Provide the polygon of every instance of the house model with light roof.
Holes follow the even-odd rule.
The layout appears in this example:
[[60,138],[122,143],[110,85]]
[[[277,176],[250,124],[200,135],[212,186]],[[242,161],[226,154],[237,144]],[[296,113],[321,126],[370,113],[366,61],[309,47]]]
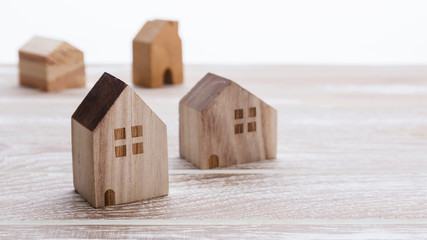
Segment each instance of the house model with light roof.
[[154,20],[146,23],[138,33],[133,40],[133,63],[132,67],[133,71],[133,80],[134,84],[144,87],[151,88],[156,88],[161,87],[165,84],[175,84],[183,82],[183,73],[182,50],[181,38],[178,33],[178,22],[174,21]]
[[66,42],[58,40],[40,37],[34,37],[19,50],[19,77],[20,85],[28,87],[37,88],[44,91],[57,91],[68,88],[74,88],[85,87],[86,81],[84,59],[83,52]]

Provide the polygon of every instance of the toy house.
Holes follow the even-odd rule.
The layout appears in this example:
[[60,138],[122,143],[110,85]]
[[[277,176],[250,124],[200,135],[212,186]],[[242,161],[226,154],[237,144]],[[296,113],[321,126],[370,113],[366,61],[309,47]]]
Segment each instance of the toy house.
[[51,39],[39,37],[34,37],[19,50],[19,74],[20,84],[24,86],[36,88],[46,91],[56,91],[67,88],[71,88],[84,87],[86,81],[84,59],[83,52],[74,47],[67,42]]
[[159,118],[127,84],[105,72],[78,107],[72,116],[72,140],[73,178],[76,191],[94,207],[100,207],[131,202],[167,195],[169,187],[168,176],[167,137],[166,126]]
[[161,87],[165,84],[175,84],[183,82],[183,72],[182,53],[181,40],[178,33],[178,22],[174,21],[154,20],[146,23],[133,40],[133,82],[138,85],[149,88],[156,88]]
[[232,81],[216,75],[209,73],[198,82],[181,100],[179,104],[179,127],[180,155],[201,169],[208,169],[229,166],[235,164],[251,162],[267,159],[275,158],[277,149],[277,114],[276,110],[237,84]]

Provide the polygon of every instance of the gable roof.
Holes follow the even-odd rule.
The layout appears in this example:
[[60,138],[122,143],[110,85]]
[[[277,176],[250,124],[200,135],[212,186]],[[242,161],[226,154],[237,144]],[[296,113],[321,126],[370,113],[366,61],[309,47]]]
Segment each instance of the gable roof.
[[49,64],[72,62],[72,61],[79,60],[83,57],[83,52],[78,49],[70,44],[64,41],[47,38],[35,36],[23,46],[19,50],[20,57],[23,58],[32,59],[46,62]]
[[101,77],[83,100],[71,117],[91,131],[93,131],[102,120],[103,118],[114,103],[128,85],[119,79],[105,72]]
[[23,46],[20,50],[20,51],[24,51],[28,53],[43,57],[46,57],[63,43],[65,42],[63,41],[35,36]]
[[207,107],[223,90],[234,83],[230,80],[211,73],[207,73],[181,100],[180,103],[184,104],[199,111],[201,111]]
[[147,21],[142,28],[138,33],[133,40],[134,41],[147,43],[151,43],[161,31],[168,24],[170,24],[177,27],[178,22],[174,21],[158,20],[150,20],[152,21]]

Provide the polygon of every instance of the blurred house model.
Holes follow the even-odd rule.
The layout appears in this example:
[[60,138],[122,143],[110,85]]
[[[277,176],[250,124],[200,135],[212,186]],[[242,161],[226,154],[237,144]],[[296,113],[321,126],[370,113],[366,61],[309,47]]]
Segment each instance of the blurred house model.
[[146,23],[133,40],[133,82],[138,85],[149,88],[156,88],[161,87],[165,84],[174,84],[183,82],[183,72],[182,53],[181,40],[178,33],[178,22],[174,21],[154,20]]
[[19,77],[21,85],[40,89],[46,91],[56,91],[67,88],[71,88],[84,87],[86,82],[83,52],[74,47],[67,42],[39,37],[34,37],[19,50]]

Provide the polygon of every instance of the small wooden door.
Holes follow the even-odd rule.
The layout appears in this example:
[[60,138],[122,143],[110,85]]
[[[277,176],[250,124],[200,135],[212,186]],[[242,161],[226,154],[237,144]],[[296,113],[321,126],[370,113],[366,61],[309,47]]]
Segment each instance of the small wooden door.
[[108,189],[105,193],[105,206],[108,206],[115,205],[115,194],[114,190],[110,189]]
[[211,155],[208,161],[209,161],[209,169],[215,168],[219,166],[219,162],[218,157],[217,155]]
[[172,73],[170,69],[166,69],[164,73],[163,78],[164,84],[172,84],[173,82]]

